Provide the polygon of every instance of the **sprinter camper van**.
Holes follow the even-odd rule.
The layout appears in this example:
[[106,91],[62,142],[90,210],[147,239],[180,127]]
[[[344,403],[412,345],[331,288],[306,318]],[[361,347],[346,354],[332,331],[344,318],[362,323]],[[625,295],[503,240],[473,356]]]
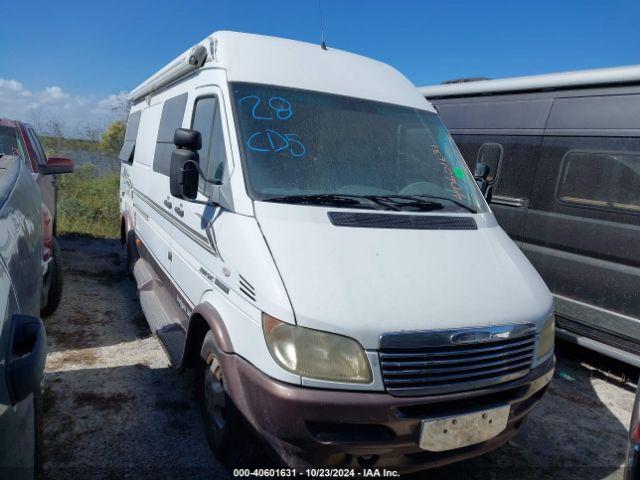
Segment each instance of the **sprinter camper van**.
[[421,92],[435,104],[470,167],[478,161],[490,165],[489,181],[493,189],[492,208],[501,226],[520,247],[549,286],[555,297],[558,336],[640,367],[640,65],[422,87]]
[[146,318],[174,366],[198,368],[204,423],[211,448],[229,464],[248,466],[253,445],[267,444],[290,466],[388,467],[408,472],[473,456],[501,446],[517,432],[551,380],[554,364],[554,320],[551,294],[530,263],[498,225],[482,193],[489,194],[486,165],[480,165],[475,179],[432,106],[404,76],[383,63],[318,45],[240,33],[219,32],[193,47],[130,93],[132,105],[121,155],[122,233]]

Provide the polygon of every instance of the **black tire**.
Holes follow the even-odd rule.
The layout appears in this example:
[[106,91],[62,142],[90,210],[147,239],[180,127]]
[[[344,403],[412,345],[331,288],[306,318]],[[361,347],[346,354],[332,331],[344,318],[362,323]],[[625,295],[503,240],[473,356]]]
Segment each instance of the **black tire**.
[[50,277],[49,289],[47,297],[47,303],[41,308],[41,316],[46,317],[52,315],[57,309],[61,301],[63,290],[63,270],[61,250],[56,238],[53,238],[52,255],[52,259],[49,265],[50,272],[49,273]]
[[224,386],[224,374],[217,356],[218,350],[210,330],[205,337],[201,351],[201,360],[198,375],[198,393],[206,436],[211,450],[228,468],[248,468],[254,466],[261,455],[262,449],[259,441],[246,420],[226,392]]

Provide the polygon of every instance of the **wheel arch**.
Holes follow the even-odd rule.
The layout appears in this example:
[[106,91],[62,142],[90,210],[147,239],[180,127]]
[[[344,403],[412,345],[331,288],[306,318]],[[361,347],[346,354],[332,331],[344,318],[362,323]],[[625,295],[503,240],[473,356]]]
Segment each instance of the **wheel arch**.
[[208,303],[200,303],[194,310],[190,318],[185,345],[185,350],[183,356],[182,367],[187,368],[191,368],[196,367],[199,361],[201,348],[208,330],[212,332],[217,347],[222,351],[226,353],[233,353],[233,346],[226,327],[220,314],[213,306]]

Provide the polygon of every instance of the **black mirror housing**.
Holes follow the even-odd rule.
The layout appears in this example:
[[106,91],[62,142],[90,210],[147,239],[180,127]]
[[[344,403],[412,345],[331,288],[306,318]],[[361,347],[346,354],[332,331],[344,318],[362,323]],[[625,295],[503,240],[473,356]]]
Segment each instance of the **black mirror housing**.
[[202,149],[202,140],[200,132],[196,130],[181,128],[177,128],[174,133],[173,142],[177,148],[181,149],[185,149],[195,151]]
[[491,200],[492,192],[492,188],[490,188],[490,184],[487,179],[490,172],[490,166],[482,162],[476,162],[474,177],[479,188],[484,197],[489,201]]
[[476,179],[481,178],[485,180],[487,179],[490,172],[490,168],[488,164],[481,162],[477,162],[479,163],[476,163],[474,176]]
[[38,317],[28,315],[14,314],[12,318],[12,329],[10,335],[10,353],[6,363],[8,385],[11,404],[14,405],[24,400],[30,395],[40,388],[43,376],[47,350],[46,335],[43,323]]
[[177,149],[172,153],[170,169],[170,191],[171,195],[177,198],[190,200],[196,198],[198,193],[199,171],[198,166],[199,156],[195,151],[184,149]]

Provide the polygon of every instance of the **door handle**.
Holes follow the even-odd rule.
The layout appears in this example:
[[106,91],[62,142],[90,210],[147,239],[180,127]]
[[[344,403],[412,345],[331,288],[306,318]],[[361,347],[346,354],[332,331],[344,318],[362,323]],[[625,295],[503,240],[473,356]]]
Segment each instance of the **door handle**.
[[183,217],[184,215],[184,210],[183,210],[178,206],[177,205],[174,209],[174,210],[179,217]]
[[166,208],[171,209],[172,207],[172,202],[167,199],[165,199],[164,202],[163,202],[166,207]]
[[11,352],[7,366],[9,380],[10,400],[13,405],[25,399],[32,393],[40,388],[46,359],[46,336],[44,326],[41,320],[37,317],[19,314],[15,314],[11,317],[12,327],[10,338]]

